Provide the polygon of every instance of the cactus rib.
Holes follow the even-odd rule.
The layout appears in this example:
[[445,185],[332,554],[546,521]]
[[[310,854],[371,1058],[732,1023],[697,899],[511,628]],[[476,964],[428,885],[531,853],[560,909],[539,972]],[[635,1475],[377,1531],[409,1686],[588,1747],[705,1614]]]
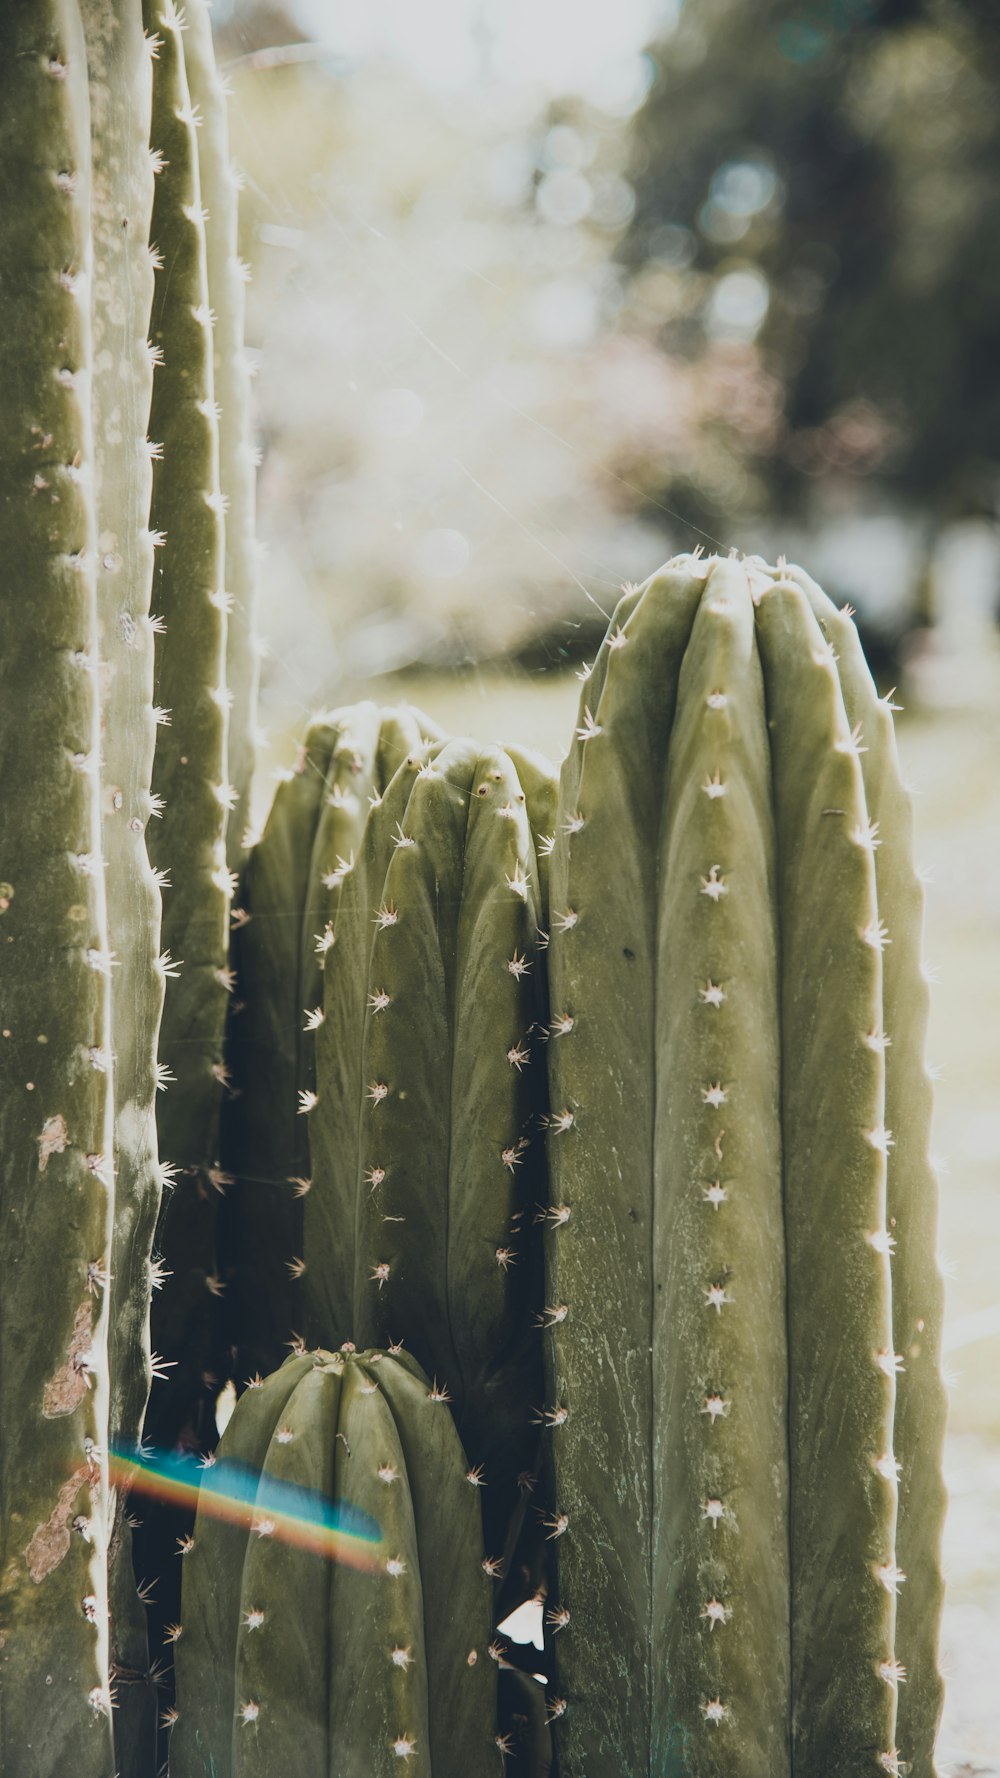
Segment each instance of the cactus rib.
[[244,344],[245,268],[238,253],[238,179],[230,161],[225,89],[215,64],[207,0],[186,0],[184,57],[192,106],[198,117],[197,148],[200,193],[209,221],[205,235],[208,304],[211,312],[214,400],[218,406],[219,480],[225,511],[224,584],[227,600],[225,682],[229,704],[227,732],[227,781],[233,790],[226,837],[229,867],[236,871],[244,853],[256,743],[255,723],[259,657],[253,630],[257,553],[255,534],[255,461],[250,422],[250,377]]
[[[94,305],[93,413],[98,536],[98,605],[102,660],[102,828],[110,931],[114,932],[117,963],[112,980],[116,1186],[109,1331],[110,1421],[114,1440],[138,1438],[150,1388],[150,1256],[161,1192],[155,1127],[156,1053],[165,982],[156,966],[160,950],[160,887],[148,861],[145,838],[156,729],[153,702],[154,634],[149,620],[153,554],[148,526],[152,465],[147,435],[152,383],[147,341],[154,283],[147,245],[154,188],[150,156],[151,60],[138,0],[126,7],[107,0],[79,0],[87,47],[91,118],[92,220],[95,288],[116,295]],[[118,1491],[111,1530],[110,1567],[113,1672],[137,1676],[120,1687],[115,1730],[119,1764],[151,1757],[157,1693],[152,1682],[138,1680],[149,1668],[145,1614],[136,1593],[124,1495]]]

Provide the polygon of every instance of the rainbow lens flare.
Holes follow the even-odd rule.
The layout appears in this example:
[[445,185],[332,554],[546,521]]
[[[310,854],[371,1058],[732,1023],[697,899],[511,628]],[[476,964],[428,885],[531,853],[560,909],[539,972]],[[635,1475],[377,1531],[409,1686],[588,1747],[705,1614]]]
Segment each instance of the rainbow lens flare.
[[197,1507],[199,1517],[210,1516],[359,1569],[374,1571],[383,1551],[380,1525],[369,1513],[348,1503],[334,1501],[322,1493],[258,1471],[246,1463],[223,1458],[207,1465],[194,1454],[112,1444],[109,1456],[109,1480],[120,1488],[179,1506]]

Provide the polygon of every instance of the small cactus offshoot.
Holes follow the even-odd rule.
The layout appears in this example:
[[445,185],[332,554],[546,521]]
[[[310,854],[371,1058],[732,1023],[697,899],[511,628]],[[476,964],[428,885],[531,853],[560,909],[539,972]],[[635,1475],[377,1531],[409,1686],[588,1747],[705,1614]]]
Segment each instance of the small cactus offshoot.
[[212,1482],[204,1484],[192,1549],[184,1562],[181,1634],[176,1637],[177,1713],[170,1739],[171,1778],[263,1778],[294,1763],[296,1778],[327,1778],[328,1772],[395,1778],[400,1762],[430,1778],[465,1778],[494,1771],[497,1675],[489,1659],[492,1589],[481,1568],[482,1535],[478,1491],[467,1486],[467,1462],[450,1416],[433,1405],[431,1383],[411,1358],[374,1351],[319,1351],[292,1356],[256,1390],[241,1397],[221,1442]]

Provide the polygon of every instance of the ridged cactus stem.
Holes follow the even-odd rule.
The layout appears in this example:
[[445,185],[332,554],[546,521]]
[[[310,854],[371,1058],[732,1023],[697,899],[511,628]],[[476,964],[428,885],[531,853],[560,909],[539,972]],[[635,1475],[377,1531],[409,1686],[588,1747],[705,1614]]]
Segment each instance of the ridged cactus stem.
[[[554,1713],[564,1777],[659,1773],[861,1778],[898,1769],[896,1715],[901,1663],[895,1638],[897,1489],[893,1434],[897,1373],[885,1166],[895,1138],[887,1122],[883,912],[861,739],[847,712],[853,696],[803,592],[788,576],[747,563],[681,559],[622,600],[583,693],[575,743],[563,769],[552,873],[551,995],[573,1015],[573,1033],[551,1051],[553,1199],[572,1214],[548,1235],[550,1469],[560,1530],[548,1622],[559,1658]],[[911,1268],[925,1321],[937,1301],[927,1282],[934,1202],[923,1183]],[[908,932],[897,994],[913,1002],[913,899],[888,872],[881,883]],[[933,1463],[913,1541],[931,1572],[938,1528]],[[906,1049],[896,1102],[924,1102],[919,1054]],[[937,1378],[916,1386],[915,1418],[934,1438]],[[935,1711],[935,1685],[917,1709]]]
[[836,651],[848,723],[862,729],[861,769],[865,785],[879,905],[891,910],[891,927],[882,957],[886,1051],[886,1123],[895,1136],[888,1155],[887,1228],[894,1244],[891,1264],[894,1347],[904,1363],[896,1381],[894,1457],[899,1467],[899,1510],[895,1559],[906,1577],[896,1603],[895,1655],[904,1675],[898,1695],[897,1744],[913,1778],[934,1778],[934,1743],[943,1701],[943,1686],[937,1663],[937,1642],[943,1591],[940,1544],[946,1504],[941,1459],[947,1404],[939,1367],[944,1287],[936,1257],[938,1183],[929,1156],[933,1090],[924,1059],[929,993],[921,958],[924,891],[912,861],[912,805],[900,774],[890,699],[877,695],[850,612],[839,612],[818,586],[799,570],[788,571],[802,588],[828,642]]
[[501,1536],[522,1473],[531,1469],[535,1441],[526,1407],[538,1404],[540,1351],[530,1329],[535,1289],[532,1224],[550,1211],[532,1140],[539,1041],[562,1042],[563,1022],[554,1018],[548,1034],[537,1031],[538,879],[525,793],[504,751],[455,740],[396,775],[411,792],[400,815],[393,783],[369,821],[362,856],[345,881],[327,965],[316,1105],[311,1115],[318,1164],[306,1204],[304,1289],[308,1336],[332,1343],[346,1334],[361,1344],[385,1344],[402,1337],[450,1398],[471,1464],[482,1469],[488,1541]]
[[[146,833],[156,728],[153,711],[154,633],[149,619],[153,556],[148,526],[152,465],[147,435],[153,374],[147,347],[154,276],[147,246],[154,188],[149,149],[152,63],[143,29],[141,0],[79,0],[87,47],[90,101],[92,184],[91,218],[95,281],[93,406],[98,540],[97,583],[102,665],[101,808],[109,924],[117,960],[112,979],[115,1115],[115,1219],[111,1263],[109,1346],[112,1435],[125,1442],[138,1437],[150,1389],[150,1258],[160,1194],[155,1118],[157,1041],[165,986],[157,964],[160,948],[160,890],[146,853]],[[144,1613],[136,1595],[123,1498],[119,1492],[111,1532],[112,1652],[119,1703],[116,1737],[149,1735],[156,1690],[136,1683],[149,1666]]]
[[[228,993],[228,912],[231,884],[224,843],[231,794],[225,769],[228,699],[225,676],[224,504],[219,481],[218,419],[214,391],[211,324],[196,123],[185,73],[183,19],[172,0],[144,0],[144,19],[154,47],[151,143],[157,168],[151,236],[157,262],[150,341],[155,361],[149,436],[163,449],[154,466],[150,525],[157,548],[152,592],[157,625],[154,686],[160,724],[153,767],[153,819],[147,836],[152,864],[165,875],[161,970],[167,982],[159,1046],[158,1136],[165,1191],[156,1233],[156,1252],[165,1276],[152,1301],[153,1384],[143,1432],[153,1445],[207,1447],[215,1442],[214,1401],[220,1382],[216,1224],[222,1180],[218,1169],[220,1104],[227,1084],[222,1042]],[[139,1578],[155,1583],[149,1619],[156,1651],[177,1616],[179,1577],[172,1553],[182,1522],[168,1503],[149,1502],[135,1539]]]
[[148,836],[155,863],[171,877],[164,903],[163,938],[171,956],[160,1046],[161,1060],[177,1076],[178,1091],[165,1093],[160,1117],[163,1153],[176,1168],[201,1171],[215,1154],[228,938],[227,915],[231,887],[223,847],[231,791],[225,779],[228,694],[225,681],[226,597],[223,583],[224,537],[204,227],[194,118],[186,79],[181,19],[171,0],[147,0],[147,27],[160,32],[155,54],[152,140],[159,167],[151,232],[158,258],[151,338],[156,359],[150,427],[163,455],[153,468],[152,523],[157,552],[153,597],[161,630],[156,649],[156,691],[164,732],[158,737],[153,779],[157,823]]
[[551,861],[550,991],[554,1008],[568,1006],[577,1020],[573,1033],[549,1051],[553,1118],[550,1153],[552,1201],[571,1205],[571,1222],[546,1234],[546,1318],[550,1326],[547,1404],[556,1510],[568,1514],[568,1533],[554,1544],[558,1588],[546,1615],[555,1637],[560,1772],[592,1778],[648,1778],[654,1731],[651,1429],[656,1411],[651,1353],[657,1279],[652,1268],[656,1069],[657,879],[648,858],[659,831],[665,762],[681,663],[704,582],[699,575],[677,567],[626,599],[615,614],[615,626],[583,687],[577,736],[562,769],[555,849]]
[[[659,849],[653,1217],[649,1231],[655,1280],[652,1339],[654,1417],[650,1440],[653,1487],[653,1735],[650,1769],[692,1774],[778,1774],[789,1771],[789,1585],[786,1397],[785,1248],[782,1209],[779,1016],[774,844],[767,731],[750,593],[740,564],[718,566],[698,606],[680,674],[663,794]],[[608,745],[615,745],[610,708]]]
[[[178,1713],[171,1744],[172,1778],[267,1778],[294,1756],[296,1778],[385,1778],[404,1770],[414,1778],[483,1778],[496,1771],[495,1716],[496,1673],[488,1656],[491,1587],[483,1568],[478,1495],[463,1476],[466,1464],[451,1418],[413,1362],[375,1351],[347,1355],[320,1351],[295,1357],[241,1400],[218,1450],[220,1487],[231,1464],[256,1481],[254,1525],[225,1525],[200,1512],[192,1550],[184,1558],[184,1634],[178,1646]],[[323,1495],[339,1512],[378,1531],[359,1566],[336,1562],[261,1529],[277,1489]]]
[[893,1138],[886,1126],[881,922],[857,734],[848,723],[835,660],[799,587],[781,580],[761,592],[756,621],[771,739],[777,854],[777,902],[781,950],[783,1180],[787,1253],[793,1770],[807,1778],[836,1770],[847,1778],[863,1778],[894,1757],[896,1704],[894,1663],[896,1477],[891,1457],[896,1371],[886,1210],[886,1160]]
[[302,1252],[300,1192],[306,1189],[310,1170],[305,1116],[299,1116],[300,1060],[304,1017],[301,984],[302,910],[308,898],[312,852],[337,731],[336,724],[323,722],[311,727],[294,769],[279,787],[261,839],[252,850],[242,873],[238,905],[233,914],[232,956],[236,979],[226,1048],[236,1094],[224,1127],[223,1160],[232,1180],[223,1209],[221,1234],[227,1274],[227,1317],[231,1322],[238,1386],[255,1373],[265,1375],[283,1361],[295,1326],[293,1281],[288,1263]]
[[224,1086],[222,1035],[229,977],[227,971],[229,878],[224,841],[229,790],[225,781],[226,704],[222,518],[204,235],[194,122],[185,74],[181,22],[171,0],[147,0],[147,30],[156,32],[152,137],[158,168],[151,233],[158,259],[151,339],[156,357],[150,430],[164,451],[154,467],[151,523],[158,548],[152,593],[159,627],[155,685],[161,720],[153,772],[154,815],[148,839],[153,862],[167,878],[162,932],[167,985],[159,1049],[163,1094],[158,1109],[160,1148],[173,1188],[164,1201],[158,1236],[170,1275],[153,1304],[154,1345],[179,1371],[174,1379],[154,1384],[151,1407],[154,1434],[172,1442],[188,1419],[201,1388],[200,1371],[212,1301],[205,1279],[214,1275],[215,1194],[209,1175],[217,1156],[217,1119]]
[[197,141],[201,198],[209,219],[206,234],[208,295],[212,316],[214,396],[219,408],[220,483],[226,509],[224,585],[227,596],[226,683],[230,700],[228,726],[228,778],[233,794],[227,833],[229,867],[236,870],[243,856],[256,744],[256,713],[259,655],[253,631],[257,560],[255,529],[255,457],[250,428],[250,373],[244,345],[245,287],[248,271],[238,253],[238,179],[230,161],[225,89],[215,64],[207,0],[186,0],[185,61],[192,104],[199,116]]
[[56,1771],[108,1778],[114,1770],[108,1664],[107,1599],[108,1286],[113,1205],[113,1119],[109,950],[100,831],[96,547],[90,402],[92,289],[87,72],[82,28],[75,0],[11,0],[0,17],[0,710],[0,776],[5,787],[0,823],[0,916],[5,940],[0,1005],[0,1147],[3,1157],[0,1233],[4,1278],[0,1307],[0,1526],[0,1768],[21,1778],[51,1778]]
[[297,1266],[303,1251],[303,1200],[311,1181],[308,1107],[316,1085],[315,1040],[322,1015],[324,944],[343,877],[359,846],[367,814],[408,752],[420,751],[431,726],[418,712],[386,710],[366,702],[316,719],[310,727],[293,771],[280,784],[262,837],[249,856],[241,878],[240,906],[234,913],[233,959],[237,977],[227,1049],[237,1096],[225,1123],[224,1165],[236,1178],[223,1212],[224,1265],[235,1274],[227,1287],[227,1306],[237,1358],[236,1381],[274,1369],[286,1356],[291,1335],[300,1330]]

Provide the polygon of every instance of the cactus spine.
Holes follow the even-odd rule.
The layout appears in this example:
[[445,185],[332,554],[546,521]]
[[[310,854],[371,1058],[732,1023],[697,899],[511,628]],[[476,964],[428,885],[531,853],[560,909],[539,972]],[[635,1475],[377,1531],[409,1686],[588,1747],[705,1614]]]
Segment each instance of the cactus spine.
[[[248,1472],[256,1489],[254,1523],[224,1524],[200,1510],[192,1549],[184,1558],[184,1634],[178,1645],[178,1712],[170,1746],[172,1778],[261,1778],[286,1764],[294,1747],[297,1778],[386,1778],[402,1769],[421,1778],[474,1778],[495,1770],[494,1719],[496,1677],[489,1655],[491,1590],[482,1568],[478,1491],[465,1479],[467,1464],[449,1415],[414,1362],[378,1352],[329,1353],[295,1354],[261,1386],[242,1396],[218,1451],[218,1488]],[[261,1528],[274,1523],[274,1503],[300,1490],[319,1491],[347,1521],[375,1527],[381,1535],[355,1553],[362,1566],[335,1562]]]
[[[904,832],[880,885],[860,737],[849,720],[836,659],[795,580],[738,563],[679,560],[620,606],[583,697],[575,744],[563,772],[553,872],[551,996],[574,1017],[572,1037],[551,1052],[553,1195],[573,1216],[548,1234],[551,1460],[557,1512],[567,1520],[549,1623],[558,1633],[561,1772],[722,1772],[871,1773],[916,1756],[930,1773],[936,1704],[933,1564],[940,1523],[940,1388],[930,1360],[909,1413],[925,1434],[912,1543],[921,1551],[930,1615],[917,1636],[929,1686],[913,1717],[918,1746],[896,1745],[898,1689],[895,1408],[896,1376],[887,1195],[885,924],[901,926],[905,960],[892,995],[912,996],[917,938]],[[934,1197],[921,1160],[905,1193],[914,1253],[900,1296],[928,1322],[939,1301],[923,1256],[932,1249]],[[917,1032],[895,1077],[895,1102],[927,1112]]]
[[86,1778],[108,1778],[113,1768],[107,1612],[108,1285],[113,1210],[110,955],[101,857],[93,442],[90,412],[92,267],[86,55],[79,13],[67,0],[22,0],[5,8],[0,29],[0,440],[0,773],[5,789],[0,840],[0,903],[4,932],[0,1104],[3,1181],[0,1229],[5,1275],[0,1312],[0,1406],[5,1433],[0,1458],[0,1608],[0,1767],[30,1778],[71,1770]]

